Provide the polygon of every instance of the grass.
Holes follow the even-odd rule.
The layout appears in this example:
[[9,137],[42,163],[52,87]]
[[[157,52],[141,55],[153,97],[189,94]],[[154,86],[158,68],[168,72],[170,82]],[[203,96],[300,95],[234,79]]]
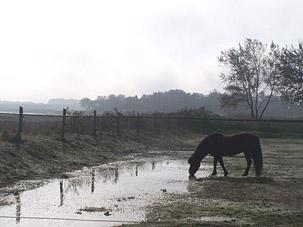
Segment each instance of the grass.
[[[188,182],[188,193],[181,194],[165,193],[165,200],[160,203],[151,204],[147,210],[146,221],[132,226],[266,226],[300,226],[303,221],[303,210],[302,206],[303,196],[303,167],[302,163],[303,157],[303,140],[298,139],[272,138],[261,139],[264,161],[264,167],[262,177],[256,179],[252,170],[249,177],[241,177],[246,166],[245,158],[241,157],[224,157],[226,167],[230,173],[230,177],[224,177],[219,166],[217,177],[209,177]],[[129,154],[154,150],[192,150],[203,135],[178,130],[154,131],[143,130],[138,134],[134,131],[122,131],[121,136],[117,136],[113,133],[107,132],[99,133],[96,137],[89,135],[66,133],[65,141],[60,141],[57,136],[35,135],[23,135],[23,143],[17,144],[6,141],[0,141],[0,186],[3,187],[22,179],[41,179],[57,177],[68,177],[64,172],[79,169],[85,166],[93,166],[112,161],[127,159]],[[203,162],[212,163],[212,158],[206,158]],[[6,201],[1,200],[0,204],[5,205]]]
[[85,166],[96,166],[108,162],[127,158],[129,154],[154,150],[187,149],[194,149],[195,143],[199,140],[198,136],[188,132],[184,133],[171,131],[157,131],[156,133],[152,131],[138,133],[134,132],[123,132],[120,137],[107,133],[100,133],[95,137],[90,135],[74,134],[67,133],[63,142],[57,136],[33,135],[29,136],[25,135],[21,144],[17,144],[7,141],[0,141],[0,188],[9,185],[19,180],[34,179],[42,179],[62,176],[69,171],[80,169]]
[[[253,171],[251,171],[248,177],[240,177],[246,166],[244,157],[228,157],[224,159],[227,168],[230,173],[230,177],[224,177],[221,168],[218,176],[211,176],[206,178],[188,181],[188,192],[182,194],[166,193],[165,201],[159,203],[155,203],[149,206],[146,217],[146,221],[139,224],[129,225],[130,226],[301,226],[303,222],[303,209],[302,205],[303,197],[303,151],[302,141],[293,145],[292,140],[280,138],[276,140],[272,139],[262,139],[263,149],[264,163],[263,176],[258,178],[254,177]],[[206,158],[205,162],[212,163],[212,158]]]

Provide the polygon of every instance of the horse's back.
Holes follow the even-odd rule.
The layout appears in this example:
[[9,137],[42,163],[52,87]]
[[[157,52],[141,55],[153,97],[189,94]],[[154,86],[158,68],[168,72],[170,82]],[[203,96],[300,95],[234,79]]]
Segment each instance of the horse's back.
[[249,151],[257,149],[260,145],[258,136],[252,133],[246,132],[243,132],[235,134],[224,135],[224,155],[232,155],[237,154],[243,152],[249,152]]
[[226,134],[225,136],[226,138],[230,137],[228,138],[233,138],[239,140],[243,139],[252,140],[258,139],[258,136],[252,133],[248,132],[239,132],[241,133],[230,134]]
[[230,156],[238,154],[243,152],[246,153],[252,153],[260,147],[260,144],[258,136],[252,133],[248,132],[242,132],[234,134],[224,134],[217,132],[209,135],[204,138],[197,146],[195,150],[195,154],[199,156],[203,154],[210,154],[214,156],[219,156],[221,155],[226,156]]

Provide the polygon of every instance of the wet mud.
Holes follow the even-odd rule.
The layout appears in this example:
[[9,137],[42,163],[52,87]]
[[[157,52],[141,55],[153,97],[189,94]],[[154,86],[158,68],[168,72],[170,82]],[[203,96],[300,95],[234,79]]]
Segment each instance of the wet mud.
[[[303,141],[288,139],[261,139],[264,165],[261,177],[255,178],[252,167],[248,177],[241,177],[246,166],[245,158],[241,155],[224,158],[225,166],[230,173],[228,177],[224,177],[222,169],[218,167],[218,176],[211,176],[213,157],[205,157],[195,179],[189,178],[187,159],[194,151],[170,150],[155,150],[148,152],[134,152],[126,159],[62,174],[62,178],[51,180],[20,181],[11,187],[1,189],[1,198],[4,206],[0,210],[0,215],[12,217],[0,220],[0,225],[5,224],[9,221],[9,226],[111,226],[115,225],[132,226],[300,226],[303,222],[302,208],[303,194]],[[54,219],[25,219],[28,217],[49,217]]]
[[119,160],[125,160],[130,154],[143,153],[154,150],[166,151],[175,150],[194,149],[195,145],[202,136],[188,132],[172,131],[146,131],[138,133],[134,132],[124,132],[119,136],[108,133],[99,133],[95,136],[76,134],[66,134],[64,141],[54,136],[32,135],[23,136],[22,144],[17,144],[6,141],[0,141],[0,188],[10,185],[21,180],[46,179],[47,178],[64,177],[64,173],[90,166],[94,166]]
[[[188,180],[186,172],[188,167],[186,159],[177,159],[161,155],[166,152],[154,152],[149,154],[132,156],[136,160],[126,161],[119,161],[102,165],[97,167],[87,168],[66,174],[68,178],[51,180],[44,182],[40,182],[40,187],[20,192],[2,194],[2,198],[5,196],[9,204],[0,208],[0,226],[6,226],[86,226],[108,226],[119,225],[127,223],[136,223],[145,221],[145,211],[147,206],[157,201],[161,202],[165,198],[167,193],[184,193],[188,192]],[[206,176],[206,172],[201,171],[200,176]],[[6,188],[6,191],[13,191],[13,188]],[[21,184],[13,186],[17,189]]]
[[[223,172],[219,167],[219,172],[218,176],[211,176],[188,180],[188,193],[175,193],[167,194],[166,203],[155,203],[149,207],[146,216],[146,222],[132,225],[133,226],[301,226],[303,222],[303,210],[302,206],[303,196],[303,142],[299,140],[267,139],[262,139],[263,158],[264,164],[262,176],[258,178],[254,177],[254,173],[252,170],[247,178],[241,176],[246,164],[243,156],[229,157],[223,158],[230,173],[228,177],[223,177]],[[205,162],[211,164],[212,160],[209,158],[201,163],[203,167]]]

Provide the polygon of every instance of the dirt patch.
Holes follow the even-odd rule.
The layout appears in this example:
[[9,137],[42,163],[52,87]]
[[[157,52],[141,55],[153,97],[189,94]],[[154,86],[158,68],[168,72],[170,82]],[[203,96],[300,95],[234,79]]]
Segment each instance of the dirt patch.
[[[303,191],[303,146],[302,141],[276,140],[262,140],[263,144],[264,168],[262,177],[256,178],[252,171],[248,177],[240,177],[245,169],[245,161],[244,157],[231,157],[225,158],[226,167],[231,175],[225,178],[222,171],[218,176],[213,176],[201,179],[189,179],[188,184],[188,193],[179,194],[171,193],[167,193],[166,200],[160,203],[156,203],[150,206],[146,217],[146,221],[134,226],[252,226],[301,226],[303,219],[302,211]],[[213,159],[209,157],[202,161],[202,169],[203,167],[203,162],[211,163]]]

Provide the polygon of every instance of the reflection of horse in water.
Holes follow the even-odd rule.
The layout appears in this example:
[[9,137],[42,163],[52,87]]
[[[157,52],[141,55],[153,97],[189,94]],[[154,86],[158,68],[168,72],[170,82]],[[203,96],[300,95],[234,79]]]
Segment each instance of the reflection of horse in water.
[[200,167],[200,163],[207,154],[213,155],[214,159],[214,169],[212,175],[218,174],[216,168],[218,160],[224,171],[224,175],[227,177],[228,173],[224,166],[222,156],[230,156],[238,154],[244,152],[245,157],[247,162],[247,167],[243,175],[243,176],[247,176],[253,159],[256,173],[256,176],[260,176],[262,168],[262,153],[259,138],[255,135],[251,133],[246,132],[242,132],[236,134],[226,135],[219,133],[214,133],[205,137],[197,146],[193,155],[189,158],[188,162],[190,165],[189,172],[192,177]]

